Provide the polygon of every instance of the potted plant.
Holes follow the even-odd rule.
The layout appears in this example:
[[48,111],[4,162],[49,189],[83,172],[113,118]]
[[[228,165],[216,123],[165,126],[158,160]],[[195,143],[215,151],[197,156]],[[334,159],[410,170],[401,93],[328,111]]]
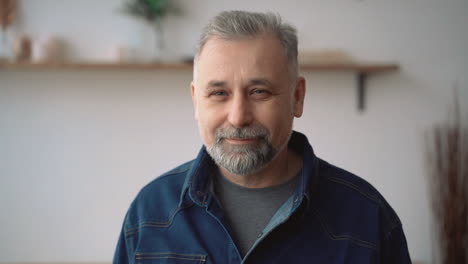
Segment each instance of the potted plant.
[[138,19],[145,21],[152,29],[154,33],[154,37],[155,41],[154,46],[154,56],[156,60],[161,60],[164,56],[165,47],[164,38],[163,26],[164,18],[171,14],[180,14],[180,9],[170,0],[127,0],[122,7],[122,11],[127,14]]

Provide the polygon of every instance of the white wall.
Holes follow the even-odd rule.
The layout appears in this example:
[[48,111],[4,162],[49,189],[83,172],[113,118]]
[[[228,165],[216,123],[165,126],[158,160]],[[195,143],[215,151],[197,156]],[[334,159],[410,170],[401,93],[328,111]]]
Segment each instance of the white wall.
[[[125,212],[139,189],[153,178],[174,166],[195,156],[201,143],[193,116],[189,93],[190,71],[137,72],[133,71],[72,71],[0,70],[0,224],[0,262],[33,261],[110,261]],[[361,60],[396,61],[403,67],[398,73],[376,75],[370,78],[366,111],[362,114],[357,113],[354,75],[346,73],[305,73],[308,87],[304,116],[296,122],[296,129],[308,135],[318,155],[361,176],[376,186],[393,206],[403,222],[412,258],[431,263],[432,234],[424,157],[423,133],[435,122],[445,117],[452,94],[452,87],[456,82],[462,92],[461,100],[468,103],[468,30],[468,2],[464,0],[428,1],[372,1],[368,0],[352,1],[299,0],[295,1],[179,1],[184,10],[184,16],[168,20],[166,36],[174,55],[192,54],[199,31],[208,18],[225,9],[268,10],[281,13],[285,19],[298,27],[301,49],[342,48]],[[122,1],[116,0],[94,1],[22,0],[20,19],[14,30],[38,37],[45,34],[57,34],[67,39],[69,58],[77,60],[106,60],[111,46],[121,44],[132,46],[141,54],[150,49],[148,30],[136,22],[115,12]]]

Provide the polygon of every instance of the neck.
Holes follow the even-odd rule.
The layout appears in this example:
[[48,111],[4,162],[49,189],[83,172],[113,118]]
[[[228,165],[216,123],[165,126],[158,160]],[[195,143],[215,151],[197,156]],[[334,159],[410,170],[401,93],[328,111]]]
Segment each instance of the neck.
[[239,175],[233,174],[223,168],[219,168],[225,178],[234,183],[247,188],[263,188],[278,185],[286,182],[293,178],[302,167],[302,159],[300,155],[295,152],[290,150],[286,147],[265,167],[255,173],[248,175]]

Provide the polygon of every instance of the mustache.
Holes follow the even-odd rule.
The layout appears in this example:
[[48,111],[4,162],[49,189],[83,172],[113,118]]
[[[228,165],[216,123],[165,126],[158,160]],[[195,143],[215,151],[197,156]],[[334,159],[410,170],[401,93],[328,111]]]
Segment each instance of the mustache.
[[256,125],[258,126],[252,126],[239,128],[233,127],[228,127],[218,128],[216,132],[216,141],[219,142],[226,138],[247,139],[257,138],[267,140],[269,136],[269,131],[265,127]]

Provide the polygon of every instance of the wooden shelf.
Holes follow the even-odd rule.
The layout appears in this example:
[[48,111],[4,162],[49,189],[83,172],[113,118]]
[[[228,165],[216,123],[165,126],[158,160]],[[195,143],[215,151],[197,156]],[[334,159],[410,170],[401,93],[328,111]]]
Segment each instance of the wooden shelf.
[[303,71],[343,71],[364,73],[368,74],[371,73],[386,72],[397,71],[399,68],[398,64],[390,64],[392,63],[387,64],[367,63],[344,63],[342,64],[336,63],[332,64],[311,64],[301,65],[300,68]]
[[[27,63],[5,62],[0,62],[0,70],[122,70],[141,71],[164,70],[192,70],[193,65],[190,63],[116,63],[96,62],[85,62],[45,63]],[[399,65],[392,63],[334,63],[326,64],[322,63],[320,64],[308,64],[300,65],[301,72],[351,72],[356,74],[357,99],[358,109],[362,112],[365,108],[365,103],[366,83],[369,75],[379,73],[399,71]]]
[[30,63],[0,62],[0,69],[7,70],[26,70],[30,69],[39,70],[45,69],[46,70],[167,70],[192,70],[192,63],[129,63],[85,62],[80,62],[50,63]]
[[[192,69],[192,64],[179,62],[175,63],[130,63],[84,62],[47,63],[28,63],[6,62],[0,62],[0,69],[71,69],[110,70],[114,69],[133,70],[153,70],[176,69],[183,70]],[[348,63],[338,64],[340,63],[326,64],[322,63],[320,64],[309,64],[301,65],[300,69],[305,72],[322,71],[343,71],[367,73],[386,72],[398,70],[399,66],[395,64],[356,63]]]

